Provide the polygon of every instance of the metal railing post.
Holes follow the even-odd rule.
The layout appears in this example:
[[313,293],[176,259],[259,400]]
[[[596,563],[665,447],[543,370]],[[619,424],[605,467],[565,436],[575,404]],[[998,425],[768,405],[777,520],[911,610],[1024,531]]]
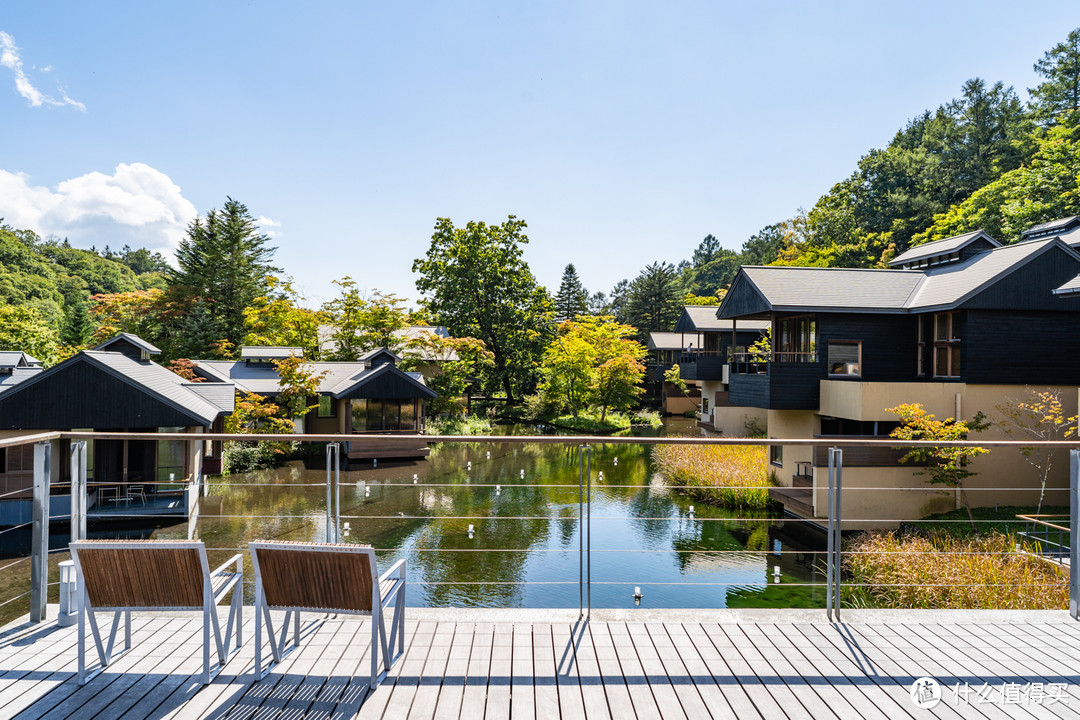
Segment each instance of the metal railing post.
[[833,591],[834,569],[833,563],[834,555],[834,520],[835,470],[834,462],[835,458],[834,454],[835,448],[829,448],[827,452],[828,478],[827,521],[826,582],[827,593],[826,598],[826,607],[827,619],[831,622],[833,618]]
[[1078,523],[1080,516],[1080,450],[1073,448],[1070,452],[1070,540],[1069,549],[1070,615],[1075,620],[1080,620],[1080,572],[1076,569],[1080,561],[1080,540],[1077,535]]
[[834,519],[833,562],[834,573],[833,578],[834,582],[833,586],[834,592],[833,608],[836,621],[840,620],[841,591],[842,575],[842,471],[843,467],[842,454],[842,449],[834,448],[835,459],[833,465],[835,472],[835,482],[834,505],[832,515]]
[[579,552],[579,618],[584,617],[584,454],[583,452],[585,445],[579,445]]
[[[328,443],[326,449],[326,542],[340,542],[340,455],[338,443]],[[333,455],[333,464],[330,463]],[[334,504],[336,499],[336,509]]]
[[51,442],[35,443],[34,453],[31,577],[30,620],[33,624],[46,620],[48,577],[49,509]]
[[586,616],[591,618],[591,446],[586,446],[587,454],[586,481],[586,597]]
[[87,491],[87,470],[86,441],[72,441],[70,445],[71,510],[70,516],[71,522],[70,537],[72,541],[86,539],[87,508],[88,504]]

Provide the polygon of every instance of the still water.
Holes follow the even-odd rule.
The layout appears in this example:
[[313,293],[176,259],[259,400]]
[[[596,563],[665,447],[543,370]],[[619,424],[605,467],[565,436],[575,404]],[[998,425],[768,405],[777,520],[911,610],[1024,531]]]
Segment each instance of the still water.
[[[579,604],[582,525],[579,519],[578,448],[572,441],[566,445],[473,443],[436,446],[427,460],[394,463],[362,461],[341,472],[341,524],[348,523],[346,541],[374,545],[382,569],[401,558],[408,560],[408,605],[416,606],[571,608]],[[591,606],[601,608],[634,607],[634,587],[642,588],[641,606],[654,608],[821,607],[825,593],[806,584],[823,582],[813,569],[814,549],[823,541],[800,524],[774,517],[714,509],[668,488],[652,468],[648,445],[605,445],[592,449]],[[156,528],[153,538],[196,536],[215,550],[210,561],[241,549],[251,539],[325,540],[325,470],[294,462],[275,470],[212,478],[195,522]],[[670,421],[664,432],[672,434],[696,432],[687,421]],[[529,433],[525,427],[501,427],[496,433]]]

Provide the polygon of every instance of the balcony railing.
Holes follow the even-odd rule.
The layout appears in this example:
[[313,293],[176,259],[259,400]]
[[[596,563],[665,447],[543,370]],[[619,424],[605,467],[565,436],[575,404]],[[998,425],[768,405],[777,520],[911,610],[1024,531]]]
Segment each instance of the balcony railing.
[[800,364],[812,364],[818,362],[818,353],[814,351],[809,352],[777,351],[770,356],[751,352],[734,353],[731,360],[732,372],[746,374],[764,374],[768,372],[768,367],[771,363]]

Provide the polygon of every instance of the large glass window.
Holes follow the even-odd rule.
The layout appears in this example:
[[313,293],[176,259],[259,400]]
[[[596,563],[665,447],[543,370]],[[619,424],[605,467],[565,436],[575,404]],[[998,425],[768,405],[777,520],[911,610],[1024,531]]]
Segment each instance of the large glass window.
[[779,445],[771,445],[769,448],[769,460],[772,465],[782,467],[783,465],[783,446]]
[[383,401],[380,399],[368,399],[367,404],[367,431],[378,431],[384,429],[383,416]]
[[935,377],[952,378],[958,378],[961,374],[961,340],[960,313],[956,311],[934,314],[934,329],[933,364]]
[[400,428],[403,430],[411,430],[416,429],[416,422],[415,401],[411,400],[402,400],[400,414]]
[[809,315],[784,318],[776,321],[775,354],[775,361],[780,362],[816,362],[816,321],[814,316]]
[[351,400],[352,416],[352,432],[365,432],[367,429],[367,400],[362,398]]
[[336,405],[335,400],[332,396],[326,395],[318,395],[318,418],[331,418],[336,417]]

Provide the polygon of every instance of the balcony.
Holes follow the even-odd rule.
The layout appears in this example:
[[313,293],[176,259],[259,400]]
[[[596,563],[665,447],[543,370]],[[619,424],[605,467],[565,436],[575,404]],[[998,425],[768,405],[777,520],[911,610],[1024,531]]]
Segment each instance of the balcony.
[[702,350],[685,352],[681,353],[678,359],[681,377],[685,380],[728,382],[728,364],[726,352]]
[[789,352],[778,352],[772,361],[743,353],[737,354],[731,364],[729,395],[731,404],[769,409],[785,409],[808,410],[817,409],[819,404],[819,382],[827,377],[827,369],[824,363],[820,362],[816,353]]

